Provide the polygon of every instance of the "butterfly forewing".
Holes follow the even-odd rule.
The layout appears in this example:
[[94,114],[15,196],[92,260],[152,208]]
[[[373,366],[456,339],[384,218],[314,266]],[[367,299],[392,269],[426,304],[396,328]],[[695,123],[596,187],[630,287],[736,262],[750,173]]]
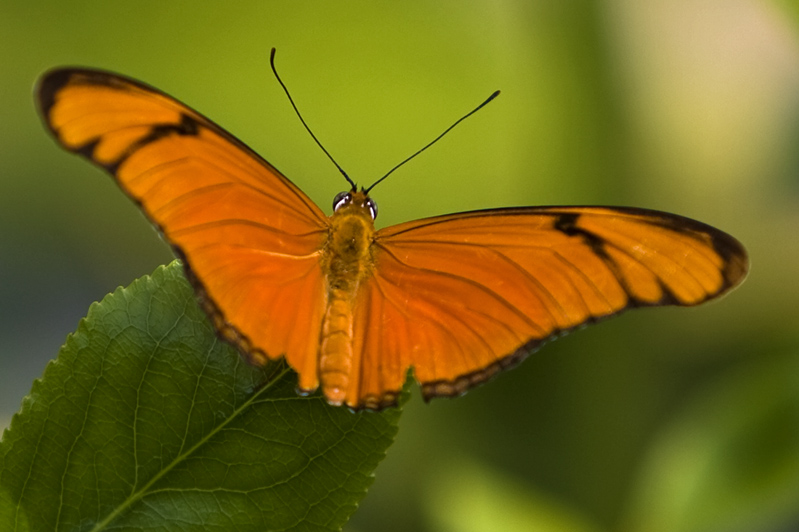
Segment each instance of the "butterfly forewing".
[[273,167],[238,140],[195,111],[155,89],[132,79],[101,71],[62,68],[49,73],[41,80],[38,92],[42,116],[60,143],[109,171],[163,233],[181,257],[205,307],[223,336],[257,362],[286,354],[295,369],[309,369],[304,384],[310,390],[316,386],[315,368],[309,368],[306,360],[315,360],[324,289],[318,256],[326,237],[327,218],[309,198]]

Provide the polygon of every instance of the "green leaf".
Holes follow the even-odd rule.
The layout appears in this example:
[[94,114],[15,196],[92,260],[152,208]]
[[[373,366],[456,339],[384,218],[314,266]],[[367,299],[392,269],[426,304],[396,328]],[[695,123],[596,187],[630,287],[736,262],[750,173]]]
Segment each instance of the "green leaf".
[[217,339],[176,262],[92,305],[88,314],[34,386],[0,441],[0,531],[104,530],[217,531],[258,530],[338,530],[346,521],[372,481],[372,474],[396,434],[400,410],[355,414],[344,408],[328,406],[319,396],[301,397],[295,393],[296,376],[280,362],[263,369],[249,367],[234,350]]

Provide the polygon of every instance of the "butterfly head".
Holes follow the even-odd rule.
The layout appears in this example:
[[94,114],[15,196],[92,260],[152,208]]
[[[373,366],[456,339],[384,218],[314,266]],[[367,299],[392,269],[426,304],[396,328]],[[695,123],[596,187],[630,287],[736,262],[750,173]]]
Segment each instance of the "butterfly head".
[[355,190],[339,192],[335,197],[333,203],[333,208],[336,213],[348,210],[359,210],[367,212],[373,221],[376,219],[378,211],[376,202],[369,196],[367,191],[363,190],[359,192]]

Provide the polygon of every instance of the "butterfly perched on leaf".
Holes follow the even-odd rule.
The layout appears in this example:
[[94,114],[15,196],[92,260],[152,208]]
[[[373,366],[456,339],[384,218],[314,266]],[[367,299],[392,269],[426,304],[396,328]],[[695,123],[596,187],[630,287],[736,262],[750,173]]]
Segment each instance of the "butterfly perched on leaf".
[[395,404],[410,367],[426,398],[458,395],[518,362],[545,341],[577,327],[634,307],[672,305],[693,306],[718,297],[743,281],[749,264],[744,247],[730,235],[700,222],[672,214],[636,208],[587,206],[505,208],[458,213],[417,220],[375,230],[376,205],[367,189],[352,187],[334,198],[334,213],[329,217],[291,181],[235,137],[194,110],[154,88],[124,76],[98,70],[67,68],[52,70],[41,78],[37,90],[40,112],[58,143],[108,171],[170,242],[217,333],[256,365],[282,356],[298,374],[298,389],[307,394],[320,387],[329,404],[378,410]]

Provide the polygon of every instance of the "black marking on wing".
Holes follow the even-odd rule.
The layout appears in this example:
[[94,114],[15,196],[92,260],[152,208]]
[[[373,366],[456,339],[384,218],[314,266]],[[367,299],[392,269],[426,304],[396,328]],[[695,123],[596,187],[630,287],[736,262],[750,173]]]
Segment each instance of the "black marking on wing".
[[[606,249],[607,243],[600,237],[576,225],[581,215],[576,213],[569,213],[557,215],[553,228],[569,236],[579,236],[585,245],[589,247],[596,256],[600,258],[611,271],[621,285],[628,297],[628,304],[612,314],[616,314],[627,307],[652,306],[679,305],[679,301],[670,289],[658,278],[658,284],[664,296],[660,300],[653,302],[643,301],[635,297],[626,277],[622,272],[615,260],[608,254]],[[676,232],[682,232],[675,223],[661,224],[661,226]]]
[[124,153],[114,162],[103,166],[112,174],[116,175],[119,168],[124,164],[127,159],[141,149],[150,144],[172,135],[183,136],[198,136],[201,127],[199,123],[189,115],[182,113],[180,123],[159,124],[152,126],[150,132],[129,146]]
[[576,213],[561,214],[556,216],[553,228],[569,236],[578,236],[582,238],[584,242],[593,252],[604,260],[609,258],[605,250],[603,240],[597,236],[577,226],[577,221],[581,216]]

